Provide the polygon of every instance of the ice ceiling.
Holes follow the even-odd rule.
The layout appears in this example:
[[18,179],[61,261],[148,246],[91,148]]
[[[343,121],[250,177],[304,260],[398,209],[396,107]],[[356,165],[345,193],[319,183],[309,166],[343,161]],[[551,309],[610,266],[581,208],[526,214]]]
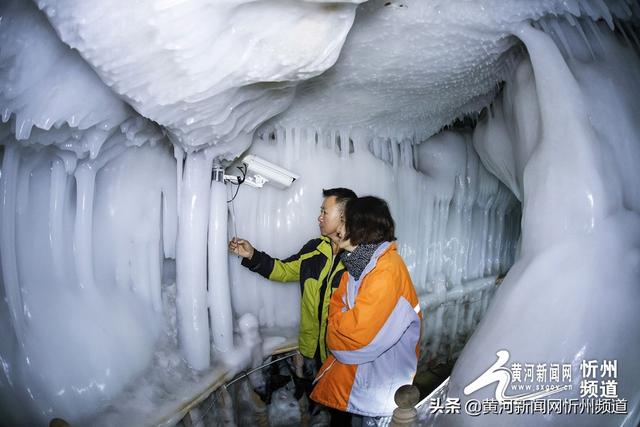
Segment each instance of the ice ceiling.
[[[158,372],[174,383],[173,372],[217,366],[234,353],[233,329],[239,314],[254,313],[264,327],[296,327],[298,312],[297,286],[270,285],[240,269],[224,248],[227,237],[238,233],[274,255],[287,256],[316,234],[314,223],[321,188],[344,186],[388,199],[398,226],[399,243],[428,317],[423,352],[428,360],[446,357],[465,341],[488,306],[488,311],[462,352],[451,377],[449,395],[464,397],[461,390],[495,361],[497,350],[509,349],[513,360],[571,363],[577,369],[583,359],[618,359],[618,395],[628,401],[628,416],[580,418],[580,425],[637,425],[640,397],[640,317],[635,303],[640,297],[640,196],[636,190],[639,177],[640,69],[635,22],[640,13],[636,0],[324,1],[143,0],[139,1],[7,0],[0,3],[0,142],[2,146],[0,240],[3,302],[0,306],[0,414],[11,423],[43,422],[55,416],[85,422],[117,398],[126,385]],[[302,178],[287,191],[242,189],[227,215],[228,187],[211,179],[212,166],[226,166],[247,149],[299,173]],[[438,418],[440,424],[500,425],[500,418]],[[495,275],[509,273],[489,304]],[[541,425],[540,417],[522,417],[520,425]],[[546,417],[551,426],[570,418]],[[493,395],[489,386],[477,393],[483,398]]]

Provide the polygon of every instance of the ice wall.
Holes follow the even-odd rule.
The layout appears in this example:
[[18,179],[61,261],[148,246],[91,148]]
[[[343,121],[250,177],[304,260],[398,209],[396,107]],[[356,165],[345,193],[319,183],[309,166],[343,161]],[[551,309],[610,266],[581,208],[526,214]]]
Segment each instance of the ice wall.
[[0,412],[3,424],[18,425],[38,424],[56,416],[76,420],[122,390],[124,384],[148,365],[161,322],[160,283],[163,256],[175,257],[175,163],[160,129],[137,114],[108,89],[79,55],[60,42],[47,21],[30,2],[2,2],[0,33],[1,44],[0,99],[1,108],[0,141],[2,148],[0,251],[2,273],[0,359]]
[[[229,232],[248,239],[259,249],[281,258],[294,254],[310,239],[318,236],[317,219],[322,198],[322,188],[348,186],[361,195],[375,194],[388,201],[395,220],[400,251],[408,266],[428,318],[423,345],[425,360],[443,361],[459,350],[486,308],[493,291],[496,276],[506,272],[513,262],[519,234],[520,206],[513,194],[482,166],[472,146],[470,133],[444,132],[420,144],[407,140],[371,139],[369,135],[338,130],[325,132],[311,128],[267,127],[260,129],[250,151],[301,175],[289,190],[241,188],[232,206],[232,221]],[[231,258],[232,303],[237,314],[248,312],[256,314],[265,326],[295,326],[299,317],[299,284],[274,284],[243,268],[238,260]]]
[[[199,251],[193,238],[184,240],[189,248],[176,247],[177,211],[189,218],[177,203],[175,158],[163,141],[138,147],[120,131],[115,131],[96,159],[83,159],[65,169],[65,152],[56,147],[23,146],[9,136],[3,141],[2,270],[7,309],[2,311],[5,337],[0,352],[5,367],[2,385],[2,413],[17,423],[42,421],[57,416],[71,420],[84,419],[120,392],[126,384],[148,366],[167,313],[161,311],[161,275],[163,259],[175,256],[193,264],[188,251],[205,262],[188,274],[203,274],[206,281],[206,231],[212,223],[206,215],[200,221],[206,226]],[[519,205],[506,188],[484,170],[471,146],[470,136],[444,133],[417,147],[408,141],[367,140],[365,136],[281,128],[261,131],[251,151],[304,174],[288,192],[242,187],[231,207],[230,225],[222,241],[234,234],[255,237],[255,246],[285,257],[318,233],[316,221],[323,187],[349,185],[361,194],[377,194],[389,200],[397,225],[401,250],[408,262],[428,316],[434,315],[434,327],[426,329],[425,358],[446,358],[462,344],[485,309],[494,287],[477,288],[477,278],[487,278],[491,286],[496,275],[507,270],[512,263],[518,231]],[[237,316],[251,311],[259,316],[262,326],[280,329],[295,326],[299,315],[299,286],[270,284],[239,267],[239,261],[231,258],[232,300]],[[208,324],[202,341],[181,337],[181,346],[203,343],[208,358],[210,349]],[[451,296],[476,298],[467,311],[457,306]],[[187,163],[181,187],[184,200],[194,199],[188,193],[189,167]],[[193,289],[207,296],[202,278]],[[209,194],[211,178],[205,178],[202,194]],[[183,295],[176,308],[196,300]],[[207,322],[207,302],[202,300],[204,317]],[[201,214],[207,206],[201,206],[192,212]],[[224,196],[232,198],[232,186]]]
[[175,241],[175,212],[162,205],[176,199],[172,172],[176,167],[165,145],[126,148],[126,137],[117,133],[105,144],[110,148],[95,160],[86,159],[67,170],[59,149],[23,147],[9,137],[2,141],[4,148],[1,185],[2,195],[2,242],[3,303],[0,309],[3,324],[0,351],[3,369],[0,379],[0,411],[10,424],[32,424],[58,416],[72,420],[95,410],[96,406],[118,393],[129,379],[146,367],[150,360],[157,333],[162,326],[160,283],[163,256],[168,256]]
[[[569,363],[573,368],[572,389],[556,394],[553,398],[576,398],[584,396],[580,384],[586,377],[579,367],[583,360],[617,360],[617,398],[628,401],[628,415],[518,415],[517,425],[636,425],[639,417],[638,370],[640,317],[635,306],[638,299],[640,234],[637,163],[640,159],[638,139],[639,85],[640,60],[625,26],[615,35],[601,22],[584,31],[584,23],[556,21],[548,34],[526,25],[516,31],[527,48],[530,58],[522,62],[497,103],[494,116],[479,124],[473,140],[485,164],[522,197],[523,207],[521,255],[501,286],[488,312],[462,353],[452,373],[447,396],[481,400],[496,395],[495,382],[466,397],[462,390],[496,361],[496,351],[505,349],[510,352],[510,360],[534,363]],[[514,416],[459,417],[443,415],[437,419],[439,425],[511,425]]]

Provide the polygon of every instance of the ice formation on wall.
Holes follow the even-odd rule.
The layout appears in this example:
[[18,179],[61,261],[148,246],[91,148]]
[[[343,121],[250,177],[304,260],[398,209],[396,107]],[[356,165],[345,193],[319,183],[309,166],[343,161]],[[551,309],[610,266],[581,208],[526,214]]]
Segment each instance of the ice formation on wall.
[[[407,142],[379,139],[370,142],[365,136],[344,131],[323,133],[309,128],[264,127],[259,132],[250,152],[272,161],[279,161],[285,168],[305,174],[306,179],[293,185],[291,191],[283,192],[272,188],[260,190],[242,187],[234,204],[234,232],[250,239],[260,249],[283,258],[298,251],[305,241],[318,235],[317,219],[323,189],[346,184],[360,195],[375,194],[388,200],[396,224],[400,250],[407,264],[427,314],[424,358],[445,358],[460,347],[487,305],[497,275],[505,273],[513,262],[519,233],[520,206],[511,192],[483,167],[472,147],[469,133],[445,132],[418,145]],[[272,284],[232,262],[233,300],[236,311],[259,313],[262,322],[270,326],[291,324],[298,316],[299,304],[293,297],[299,293],[298,286]],[[474,303],[467,307],[456,307],[459,299]],[[285,299],[296,302],[290,307],[276,303]],[[244,298],[247,292],[260,298]]]
[[[580,365],[583,360],[617,360],[617,397],[628,401],[628,416],[590,416],[565,414],[549,417],[549,421],[585,425],[633,425],[637,423],[640,379],[637,363],[640,353],[638,342],[640,317],[634,306],[638,296],[640,241],[640,200],[633,184],[639,179],[636,165],[640,158],[640,147],[637,140],[638,128],[640,59],[629,41],[610,32],[603,22],[594,26],[595,32],[583,32],[584,22],[561,22],[549,34],[525,25],[516,31],[527,47],[530,59],[523,61],[495,104],[494,115],[478,125],[473,141],[482,159],[497,176],[511,185],[516,194],[522,194],[523,208],[521,254],[497,293],[490,309],[457,361],[448,388],[448,396],[460,397],[462,401],[492,397],[495,391],[489,386],[469,396],[464,396],[463,388],[495,362],[495,352],[506,348],[513,360],[541,363],[571,363],[573,389],[556,394],[554,398],[572,398],[584,392],[580,387],[583,376]],[[488,415],[481,417],[439,417],[436,425],[506,425],[508,418]],[[518,418],[518,425],[540,425],[540,415],[523,415]]]
[[[388,199],[396,220],[400,247],[419,292],[427,320],[423,357],[430,364],[454,357],[490,303],[496,276],[511,269],[482,325],[463,352],[451,381],[450,394],[456,393],[483,370],[501,347],[508,346],[518,358],[576,362],[579,357],[618,358],[625,379],[618,392],[629,401],[631,423],[638,419],[637,317],[631,304],[637,295],[637,198],[630,183],[637,182],[638,57],[628,46],[639,41],[626,20],[640,16],[638,2],[622,0],[369,1],[356,8],[360,1],[333,3],[321,1],[113,1],[97,4],[73,0],[15,1],[0,3],[0,143],[2,147],[0,237],[2,280],[0,310],[0,417],[10,423],[42,423],[55,416],[86,422],[98,411],[108,421],[109,401],[131,403],[137,382],[153,406],[171,397],[170,385],[213,376],[223,353],[233,354],[233,316],[255,313],[263,327],[282,331],[297,325],[299,286],[270,284],[241,268],[220,246],[233,235],[243,236],[273,255],[286,256],[317,233],[316,220],[322,187],[342,186]],[[303,176],[287,191],[241,188],[226,217],[226,203],[234,194],[211,175],[252,144],[250,150]],[[457,127],[433,136],[445,125],[469,113],[473,118],[493,101],[489,112],[474,131]],[[139,376],[146,375],[164,374],[160,389]],[[603,323],[616,334],[604,335]],[[186,363],[176,354],[176,340]],[[529,19],[543,32],[527,27]],[[563,323],[569,332],[552,328]]]
[[12,2],[2,4],[0,32],[3,68],[0,95],[3,113],[0,127],[3,149],[1,188],[2,195],[1,236],[3,302],[0,306],[2,322],[2,413],[10,423],[35,421],[19,417],[29,414],[36,419],[49,419],[56,413],[78,415],[95,409],[98,402],[117,393],[124,383],[148,364],[161,323],[160,286],[162,256],[172,256],[175,237],[175,210],[166,207],[175,204],[175,182],[170,177],[176,165],[160,144],[163,137],[157,127],[138,115],[107,88],[79,56],[59,41],[44,17],[30,3]]
[[3,406],[12,404],[26,412],[47,417],[57,414],[80,414],[95,407],[97,402],[117,393],[125,382],[149,363],[157,334],[162,325],[160,285],[163,258],[172,252],[175,237],[175,211],[166,207],[175,197],[175,182],[171,179],[175,164],[165,148],[148,146],[127,148],[127,139],[121,134],[110,138],[111,149],[94,160],[81,160],[75,168],[67,170],[57,149],[23,147],[9,137],[3,140],[4,150],[2,173],[2,264],[5,304],[2,305],[2,358],[5,369],[2,381]]

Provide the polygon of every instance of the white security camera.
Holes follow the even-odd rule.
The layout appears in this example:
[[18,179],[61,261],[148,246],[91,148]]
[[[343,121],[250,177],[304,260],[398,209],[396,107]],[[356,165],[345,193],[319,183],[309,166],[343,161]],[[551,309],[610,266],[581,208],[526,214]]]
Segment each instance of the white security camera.
[[[265,183],[269,183],[280,189],[288,188],[300,176],[257,156],[249,154],[240,160],[246,167],[246,176],[244,182],[254,187],[261,188]],[[232,182],[237,182],[238,177],[225,175],[225,178]]]

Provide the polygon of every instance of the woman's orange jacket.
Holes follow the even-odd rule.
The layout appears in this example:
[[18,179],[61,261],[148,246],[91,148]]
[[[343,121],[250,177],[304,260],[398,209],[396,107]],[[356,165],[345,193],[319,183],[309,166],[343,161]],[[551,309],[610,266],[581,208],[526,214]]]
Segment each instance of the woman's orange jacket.
[[395,407],[394,396],[397,389],[404,384],[411,384],[416,371],[419,352],[420,327],[422,316],[418,298],[405,263],[397,252],[396,243],[384,242],[376,251],[358,280],[345,273],[330,303],[327,333],[327,345],[331,353],[318,373],[311,398],[317,402],[329,407],[356,414],[371,416],[389,416]]

